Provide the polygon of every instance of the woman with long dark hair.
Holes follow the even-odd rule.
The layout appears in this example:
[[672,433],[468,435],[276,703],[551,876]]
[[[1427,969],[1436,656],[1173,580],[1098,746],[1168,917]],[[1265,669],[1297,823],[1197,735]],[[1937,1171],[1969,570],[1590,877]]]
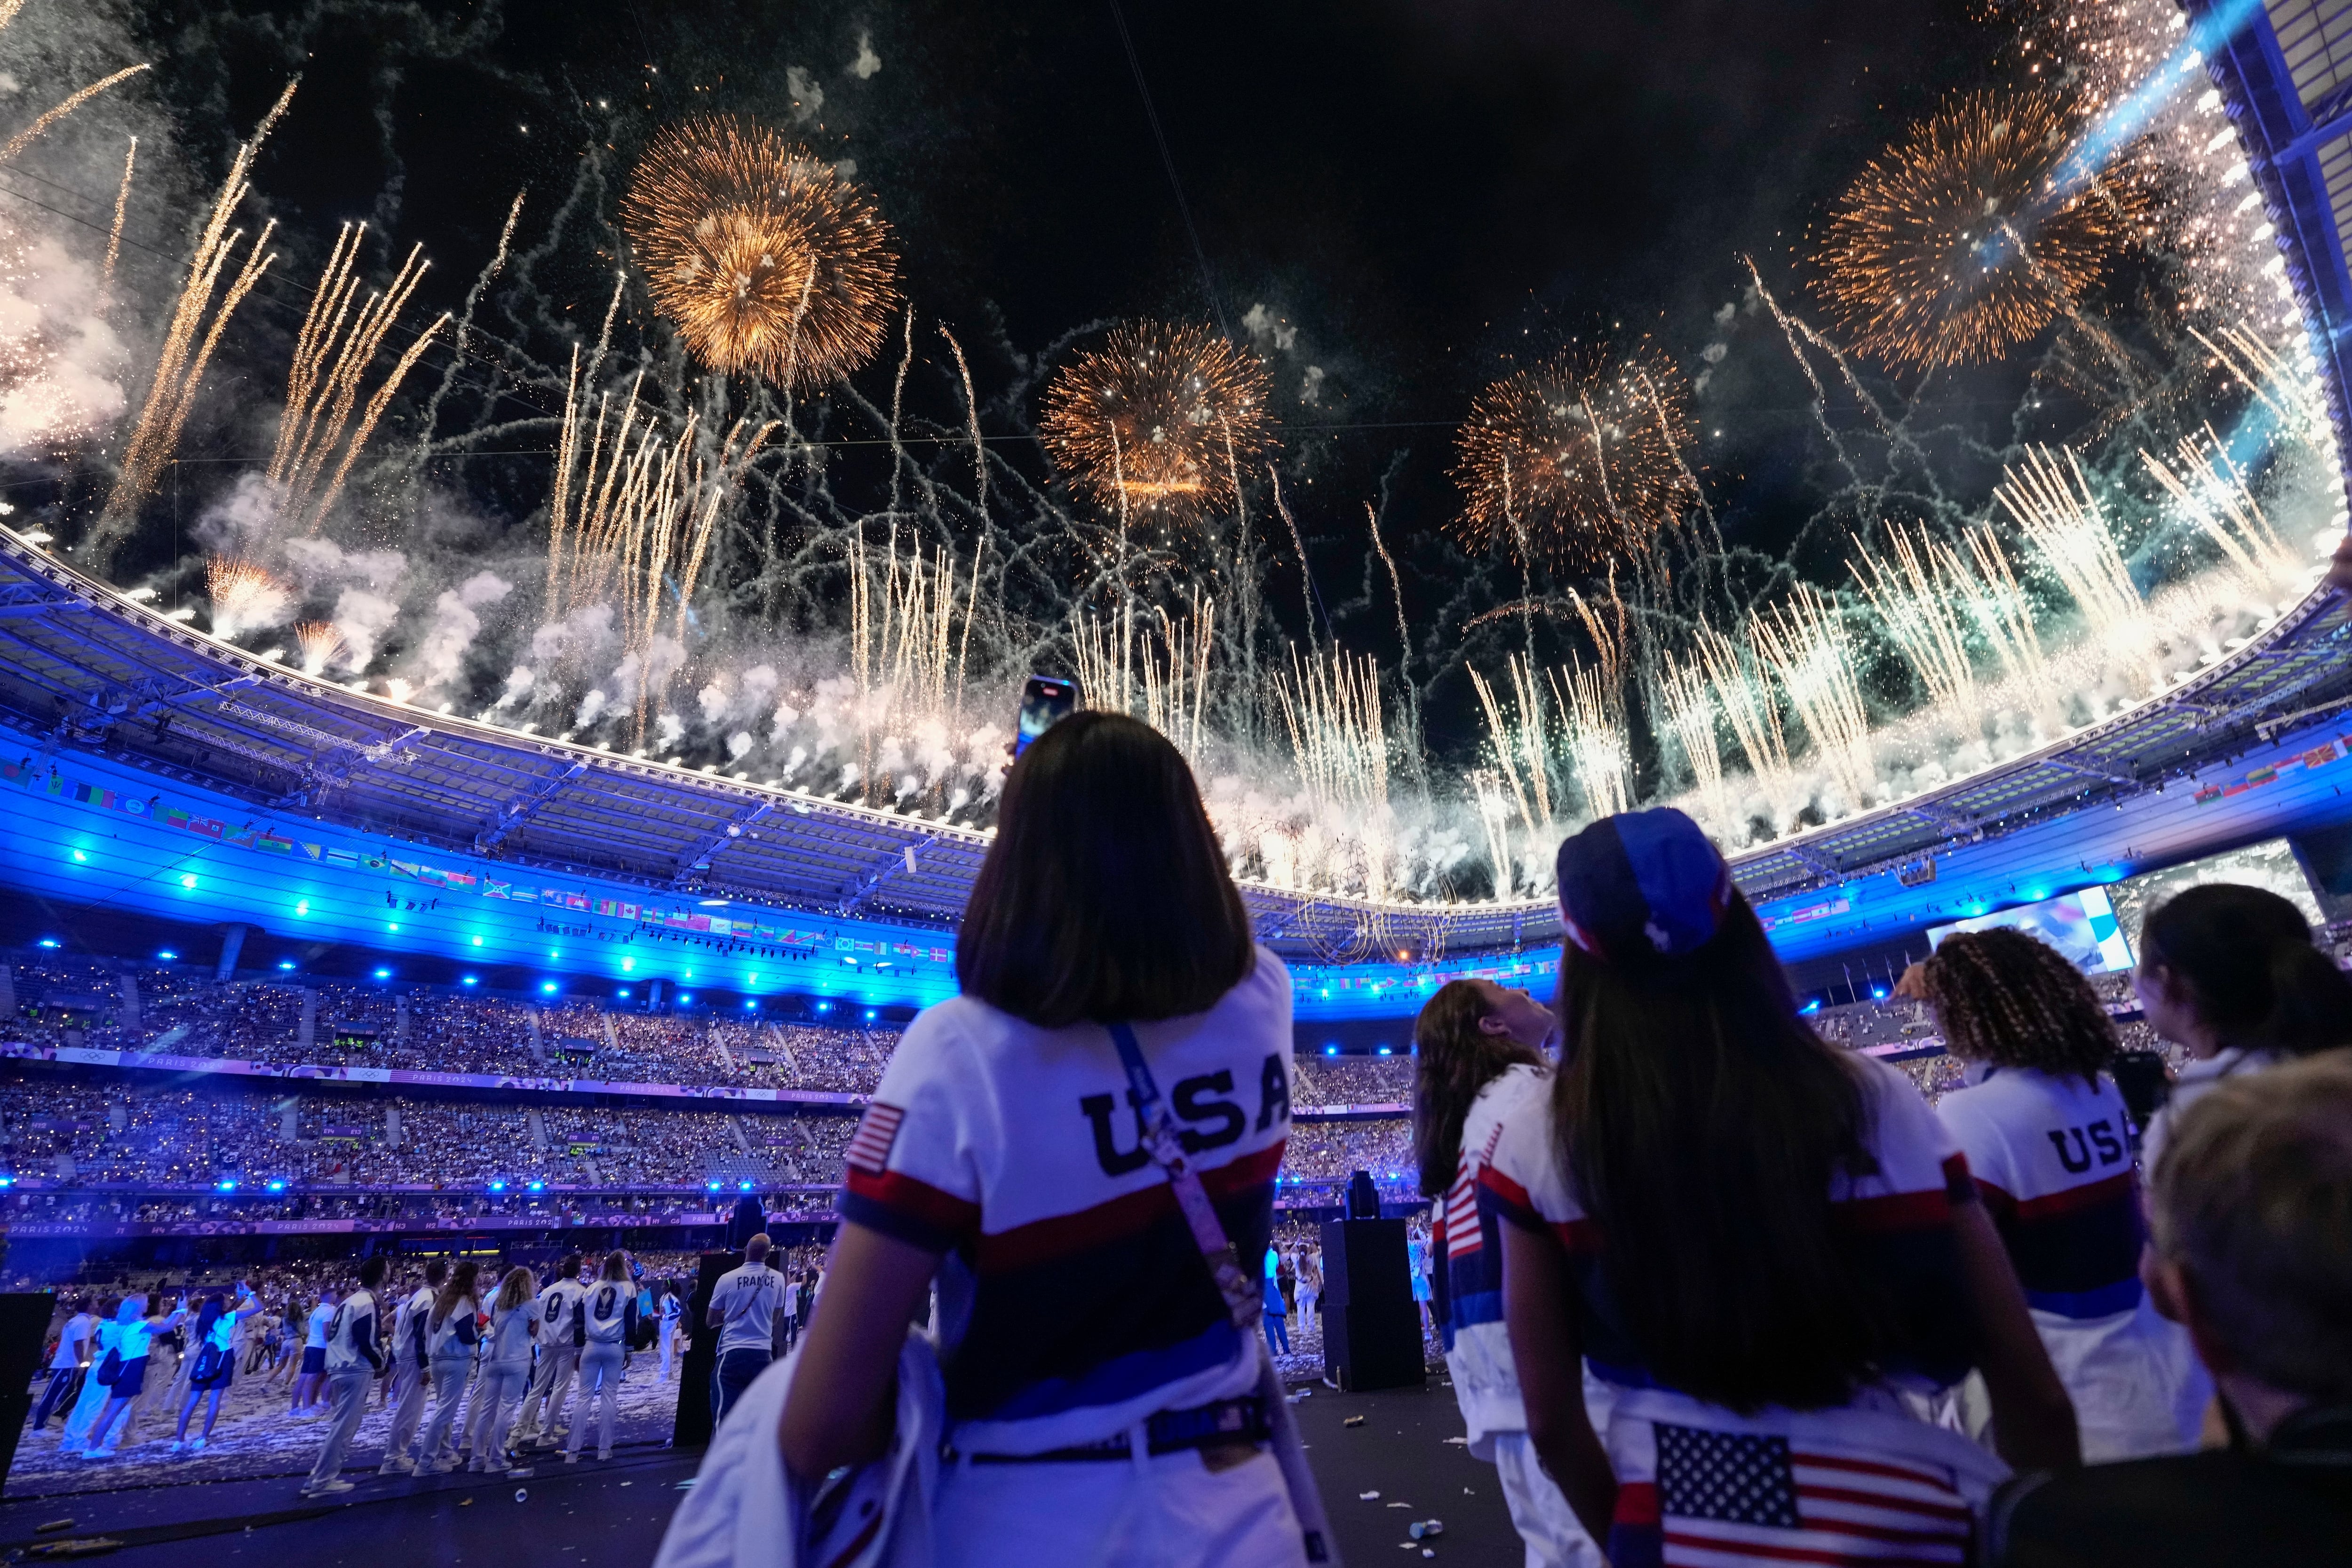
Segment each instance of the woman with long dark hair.
[[2148,912],[2141,926],[2135,988],[2150,1028],[2187,1050],[2190,1057],[2146,1132],[2141,1163],[2153,1171],[2173,1119],[2216,1082],[2272,1064],[2352,1043],[2352,983],[2314,943],[2308,922],[2289,900],[2269,891],[2243,884],[2211,883],[2188,889]]
[[[2000,1456],[2021,1468],[2065,1468],[2079,1462],[2073,1415],[1958,1151],[1906,1075],[1824,1043],[1804,1024],[1762,928],[1716,850],[1683,813],[1664,809],[1604,819],[1563,843],[1557,865],[1562,919],[1562,1062],[1549,1094],[1507,1119],[1481,1181],[1504,1213],[1506,1317],[1534,1448],[1613,1563],[1658,1563],[1670,1549],[1722,1563],[1958,1559],[2001,1468],[1972,1441],[1916,1418],[1906,1396],[1944,1391],[1975,1367],[1985,1375]],[[1585,1362],[1618,1392],[1604,1432],[1592,1427],[1581,1384]]]
[[[909,1322],[938,1277],[947,1444],[930,1530],[940,1568],[974,1564],[1290,1565],[1305,1561],[1302,1523],[1267,1437],[1280,1416],[1261,1397],[1257,1274],[1271,1236],[1274,1182],[1288,1134],[1292,1047],[1290,980],[1280,961],[1258,946],[1185,760],[1162,736],[1123,716],[1083,711],[1055,725],[1013,764],[958,939],[959,997],[929,1008],[908,1027],[852,1144],[833,1260],[782,1403],[781,1444],[787,1470],[805,1482],[881,1455],[891,1438],[894,1376]],[[1158,1154],[1180,1146],[1226,1241],[1221,1286]],[[1150,1141],[1163,1109],[1173,1128],[1165,1146]]]
[[[1505,1121],[1526,1102],[1549,1095],[1552,1071],[1541,1049],[1559,1032],[1556,1016],[1527,994],[1472,977],[1449,981],[1431,997],[1415,1023],[1414,1153],[1421,1191],[1438,1210],[1432,1240],[1447,1281],[1446,1358],[1472,1456],[1496,1465],[1505,1499],[1532,1568],[1601,1567],[1600,1551],[1539,1461],[1532,1446],[1503,1314],[1501,1237],[1496,1205],[1480,1199],[1480,1176]],[[1587,1383],[1588,1407],[1601,1425],[1607,1396],[1598,1383]]]
[[[201,1452],[207,1444],[217,1419],[223,1396],[232,1385],[236,1372],[236,1333],[238,1323],[263,1310],[250,1287],[239,1282],[234,1305],[218,1291],[206,1295],[199,1310],[188,1352],[190,1373],[171,1452]],[[209,1402],[199,1435],[191,1442],[186,1432],[196,1405],[209,1397]]]

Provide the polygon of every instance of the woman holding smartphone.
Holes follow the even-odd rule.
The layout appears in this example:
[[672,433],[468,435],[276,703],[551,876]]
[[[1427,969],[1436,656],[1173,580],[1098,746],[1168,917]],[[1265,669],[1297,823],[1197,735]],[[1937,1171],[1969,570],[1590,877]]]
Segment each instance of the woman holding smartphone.
[[883,1454],[892,1438],[894,1375],[909,1322],[938,1280],[948,1447],[931,1512],[939,1568],[982,1564],[1297,1565],[1307,1559],[1299,1516],[1268,1439],[1255,1326],[1241,1327],[1143,1134],[1116,1031],[1129,1031],[1169,1111],[1250,1293],[1271,1234],[1274,1180],[1287,1139],[1292,1053],[1290,979],[1279,960],[1257,945],[1186,763],[1168,740],[1131,718],[1089,710],[1053,724],[1010,769],[994,839],[968,903],[956,956],[962,995],[928,1009],[908,1026],[847,1153],[846,1186],[830,1267],[783,1404],[780,1438],[786,1469],[805,1485]]

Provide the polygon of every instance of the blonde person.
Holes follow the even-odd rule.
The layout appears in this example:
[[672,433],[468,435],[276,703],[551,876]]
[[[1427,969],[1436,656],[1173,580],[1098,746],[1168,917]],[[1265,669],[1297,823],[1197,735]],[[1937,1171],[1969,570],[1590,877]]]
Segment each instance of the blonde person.
[[595,1398],[599,1428],[598,1460],[610,1460],[621,1384],[625,1372],[628,1350],[637,1330],[637,1295],[632,1282],[628,1253],[616,1249],[606,1256],[597,1281],[590,1286],[574,1318],[573,1340],[579,1350],[579,1394],[565,1454],[566,1464],[576,1463],[590,1420],[590,1401]]
[[426,1358],[425,1385],[433,1397],[432,1417],[423,1427],[412,1457],[414,1473],[424,1477],[457,1469],[452,1450],[457,1436],[456,1416],[466,1391],[478,1333],[478,1263],[467,1260],[457,1264],[425,1318],[423,1339]]
[[585,1290],[578,1278],[583,1260],[575,1251],[562,1256],[553,1278],[539,1293],[538,1361],[510,1441],[518,1452],[529,1446],[553,1448],[560,1416],[576,1372],[578,1350],[572,1334],[572,1320]]
[[527,1267],[510,1269],[488,1305],[489,1335],[476,1385],[469,1421],[472,1435],[469,1470],[476,1473],[515,1469],[504,1447],[509,1423],[519,1407],[530,1378],[533,1344],[539,1323],[536,1279]]

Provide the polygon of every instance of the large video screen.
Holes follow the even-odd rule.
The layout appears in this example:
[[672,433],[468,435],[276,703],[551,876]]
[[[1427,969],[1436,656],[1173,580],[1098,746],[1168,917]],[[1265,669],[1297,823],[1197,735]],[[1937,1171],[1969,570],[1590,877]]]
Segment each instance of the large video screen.
[[2052,946],[2085,975],[2127,970],[2134,963],[2132,949],[2122,931],[2106,890],[2090,889],[1931,928],[1927,934],[1932,948],[1954,933],[2004,926],[2019,928]]
[[2315,926],[2325,923],[2309,882],[2284,837],[2127,879],[2112,889],[2116,909],[2122,929],[2137,948],[2140,924],[2147,912],[2190,887],[2215,883],[2244,883],[2273,892],[2294,904]]

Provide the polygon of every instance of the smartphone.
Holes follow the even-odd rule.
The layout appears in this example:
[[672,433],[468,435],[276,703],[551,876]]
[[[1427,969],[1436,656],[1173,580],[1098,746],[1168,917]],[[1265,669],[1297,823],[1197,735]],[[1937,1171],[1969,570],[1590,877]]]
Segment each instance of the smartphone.
[[1074,712],[1079,703],[1079,685],[1073,679],[1032,674],[1024,685],[1018,716],[1013,752],[1016,758],[1054,724]]

